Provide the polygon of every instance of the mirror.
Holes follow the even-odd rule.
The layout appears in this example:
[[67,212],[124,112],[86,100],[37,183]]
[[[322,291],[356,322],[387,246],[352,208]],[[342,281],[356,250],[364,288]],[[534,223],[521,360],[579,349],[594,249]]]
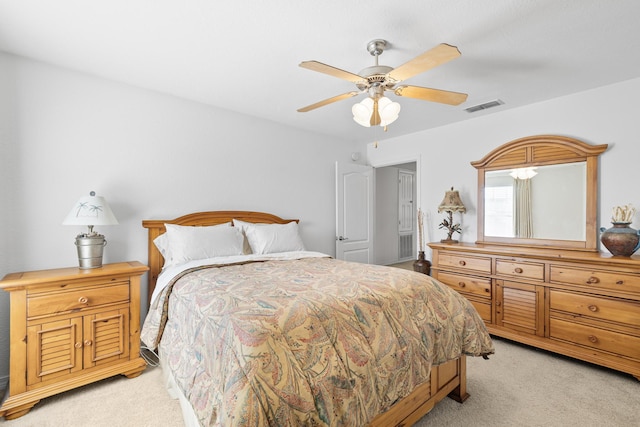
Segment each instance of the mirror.
[[478,243],[491,243],[532,246],[546,246],[578,250],[597,250],[596,208],[597,204],[597,156],[606,149],[607,145],[592,146],[571,138],[547,135],[519,139],[503,145],[472,165],[478,169]]
[[485,172],[485,187],[484,196],[485,216],[484,226],[485,236],[570,240],[585,241],[586,201],[586,161],[567,164],[549,165],[532,168],[506,169]]

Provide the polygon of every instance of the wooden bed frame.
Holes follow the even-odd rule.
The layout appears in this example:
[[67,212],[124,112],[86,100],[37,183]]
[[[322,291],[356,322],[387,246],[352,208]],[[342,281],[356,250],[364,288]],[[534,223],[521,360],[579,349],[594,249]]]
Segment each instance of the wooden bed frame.
[[[466,356],[432,368],[430,381],[419,386],[408,396],[394,404],[389,410],[375,417],[370,425],[383,427],[392,426],[411,426],[431,410],[436,404],[447,396],[461,403],[465,401],[469,396],[466,390]],[[150,269],[148,276],[148,290],[149,302],[165,260],[152,241],[166,231],[164,224],[174,224],[186,226],[209,226],[229,222],[235,219],[247,222],[258,223],[282,224],[297,220],[287,220],[268,213],[245,211],[213,211],[193,213],[169,220],[146,220],[142,222],[143,227],[148,229],[148,261]]]

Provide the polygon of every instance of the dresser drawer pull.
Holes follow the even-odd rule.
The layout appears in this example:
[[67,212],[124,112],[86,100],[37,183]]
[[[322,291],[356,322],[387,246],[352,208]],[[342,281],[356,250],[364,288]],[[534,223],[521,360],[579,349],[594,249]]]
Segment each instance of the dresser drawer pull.
[[80,297],[78,300],[78,302],[83,304],[87,304],[89,300],[88,299],[87,297]]
[[466,285],[466,283],[464,282],[460,282],[458,283],[459,287],[464,288]]
[[460,260],[459,263],[459,265],[464,266],[466,265],[466,262],[464,260]]
[[92,345],[92,341],[90,340],[86,340],[84,343],[85,346],[90,346]]
[[594,276],[592,276],[585,282],[588,284],[596,284],[600,282],[600,279]]
[[515,273],[523,273],[523,269],[519,267],[514,269]]
[[589,335],[588,338],[589,341],[593,343],[597,343],[598,341],[597,337],[593,335]]
[[80,342],[78,342],[74,344],[75,348],[79,348],[78,349],[82,347],[82,343]]
[[624,281],[623,280],[620,280],[616,281],[616,284],[619,285],[623,285],[624,283]]
[[589,305],[588,308],[591,312],[596,312],[598,311],[598,307],[595,305]]

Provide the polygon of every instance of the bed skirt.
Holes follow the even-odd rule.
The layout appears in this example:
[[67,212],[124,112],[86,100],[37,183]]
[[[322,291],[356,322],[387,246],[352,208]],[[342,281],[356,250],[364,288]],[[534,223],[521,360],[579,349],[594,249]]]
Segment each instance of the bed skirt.
[[198,421],[197,417],[188,400],[177,385],[170,369],[165,367],[163,362],[164,358],[160,354],[160,367],[162,371],[162,376],[165,387],[170,397],[179,401],[181,409],[185,427],[201,427]]

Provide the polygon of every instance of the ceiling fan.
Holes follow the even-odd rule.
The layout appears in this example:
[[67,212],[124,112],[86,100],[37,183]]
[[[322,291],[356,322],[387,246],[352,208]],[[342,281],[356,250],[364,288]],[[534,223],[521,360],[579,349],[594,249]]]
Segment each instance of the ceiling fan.
[[429,50],[396,68],[378,64],[378,58],[383,52],[387,44],[386,40],[376,39],[367,43],[367,50],[375,59],[375,65],[365,68],[356,74],[316,61],[306,61],[299,63],[300,67],[330,75],[354,83],[359,91],[352,91],[326,99],[299,109],[298,112],[305,112],[364,93],[368,93],[368,98],[353,106],[352,111],[356,122],[364,126],[386,126],[397,119],[401,104],[392,101],[384,96],[384,91],[392,91],[395,95],[452,105],[459,105],[467,99],[467,94],[423,87],[397,84],[409,78],[450,61],[461,55],[457,47],[446,44],[441,44]]

